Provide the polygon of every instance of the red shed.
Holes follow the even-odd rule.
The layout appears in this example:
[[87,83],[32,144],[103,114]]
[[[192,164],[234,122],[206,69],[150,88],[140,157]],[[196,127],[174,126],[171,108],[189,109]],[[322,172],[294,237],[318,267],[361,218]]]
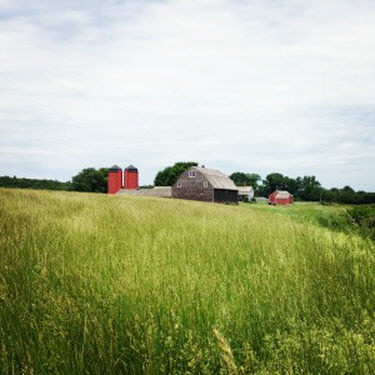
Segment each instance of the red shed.
[[138,169],[132,165],[129,165],[125,170],[124,184],[124,188],[127,189],[138,189]]
[[117,165],[113,165],[108,171],[108,194],[116,194],[122,187],[122,175],[123,177],[122,169]]
[[268,203],[274,205],[282,205],[293,204],[294,200],[293,195],[291,194],[287,191],[280,190],[276,190],[271,194],[269,195],[269,199]]

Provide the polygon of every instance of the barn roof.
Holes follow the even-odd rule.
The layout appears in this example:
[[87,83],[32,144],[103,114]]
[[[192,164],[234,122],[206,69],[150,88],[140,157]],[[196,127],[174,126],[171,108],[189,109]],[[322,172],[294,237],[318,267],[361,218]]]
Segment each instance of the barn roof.
[[291,194],[287,191],[283,190],[277,190],[276,189],[277,193],[282,194],[290,195]]
[[196,170],[203,174],[206,178],[213,188],[218,189],[234,190],[238,190],[237,186],[234,183],[231,179],[221,172],[217,170],[210,169],[202,167],[192,167],[192,169]]
[[289,198],[292,194],[287,191],[283,190],[276,190],[275,193],[276,193],[275,196],[277,199],[282,199]]

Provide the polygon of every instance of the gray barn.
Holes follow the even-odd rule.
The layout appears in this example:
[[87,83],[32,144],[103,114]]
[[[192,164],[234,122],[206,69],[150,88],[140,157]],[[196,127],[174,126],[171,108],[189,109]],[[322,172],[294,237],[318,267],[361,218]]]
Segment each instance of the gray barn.
[[231,203],[238,204],[238,188],[231,179],[219,171],[202,167],[192,167],[180,175],[177,181],[172,187],[172,197],[175,198],[213,202],[224,203]]

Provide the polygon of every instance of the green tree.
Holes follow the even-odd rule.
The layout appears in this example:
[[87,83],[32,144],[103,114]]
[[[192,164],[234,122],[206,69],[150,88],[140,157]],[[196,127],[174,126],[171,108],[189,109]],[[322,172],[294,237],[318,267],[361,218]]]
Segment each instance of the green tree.
[[107,179],[108,169],[106,168],[94,169],[96,168],[85,168],[80,172],[72,178],[72,190],[86,192],[92,192],[107,193]]
[[264,192],[265,192],[267,196],[277,189],[286,189],[286,185],[288,177],[285,176],[280,173],[272,173],[268,175],[267,175],[264,181],[263,182],[264,188],[265,186]]
[[228,177],[230,178],[234,181],[237,186],[251,186],[255,189],[254,190],[258,188],[258,183],[261,179],[261,178],[258,174],[252,173],[234,172]]
[[292,194],[294,195],[297,193],[300,186],[298,181],[297,180],[293,178],[285,177],[284,186],[285,184],[285,190],[286,190]]
[[299,185],[298,193],[298,197],[303,200],[310,201],[319,201],[322,193],[322,188],[320,183],[316,178],[315,176],[305,176],[301,177],[297,177],[297,181]]
[[196,162],[176,162],[173,166],[169,166],[158,172],[156,176],[155,175],[154,184],[156,186],[171,186],[176,182],[178,178],[182,173],[188,169],[193,166],[197,166],[199,164]]

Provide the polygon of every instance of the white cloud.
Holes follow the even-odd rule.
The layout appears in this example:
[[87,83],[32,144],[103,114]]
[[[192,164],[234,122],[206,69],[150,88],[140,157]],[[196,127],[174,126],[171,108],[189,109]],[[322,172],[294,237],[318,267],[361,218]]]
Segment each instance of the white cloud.
[[74,2],[40,1],[36,3],[0,1],[0,46],[2,53],[0,59],[0,173],[68,179],[83,167],[133,163],[139,167],[142,183],[150,183],[156,171],[177,160],[196,160],[229,173],[235,170],[253,171],[264,175],[276,170],[289,175],[314,174],[327,186],[344,186],[374,190],[375,156],[373,151],[375,144],[375,28],[374,24],[375,6],[371,1],[319,1],[311,3],[267,1],[255,3],[224,0],[198,0],[193,2],[177,1]]

